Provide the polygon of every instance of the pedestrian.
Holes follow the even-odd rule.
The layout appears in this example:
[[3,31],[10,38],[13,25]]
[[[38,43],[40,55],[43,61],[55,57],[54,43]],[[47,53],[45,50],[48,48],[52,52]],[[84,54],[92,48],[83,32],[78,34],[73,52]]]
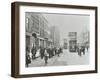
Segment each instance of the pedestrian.
[[30,57],[28,49],[26,52],[26,67],[28,67],[31,62],[31,58]]
[[42,47],[40,47],[40,54],[42,60],[44,56],[44,48]]
[[49,58],[51,58],[51,48],[49,48],[51,47],[47,48],[47,53],[49,54]]
[[60,46],[59,51],[60,49],[60,53],[62,53],[62,48]]
[[44,59],[46,65],[48,62],[48,54],[47,49],[45,49],[44,54]]
[[82,46],[82,50],[84,56],[85,54],[85,46]]
[[79,46],[77,50],[78,50],[78,55],[81,56],[81,46]]
[[55,46],[55,55],[57,55],[57,48]]
[[37,58],[35,57],[36,53],[36,48],[33,44],[33,46],[31,50],[32,55],[32,59],[33,59]]
[[55,48],[53,46],[53,56],[55,56]]
[[57,52],[58,58],[60,53],[60,48],[57,48]]
[[51,49],[51,57],[55,56],[54,55],[54,51],[52,47]]
[[87,53],[88,51],[88,45],[87,47]]

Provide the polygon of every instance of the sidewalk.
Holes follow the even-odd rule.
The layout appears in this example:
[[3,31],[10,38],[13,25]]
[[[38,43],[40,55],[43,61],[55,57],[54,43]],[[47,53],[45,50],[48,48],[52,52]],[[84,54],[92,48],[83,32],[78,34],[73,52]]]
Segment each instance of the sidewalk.
[[82,52],[82,56],[79,56],[77,52],[69,52],[69,50],[63,50],[63,54],[62,52],[59,57],[56,55],[49,59],[48,57],[48,64],[45,64],[45,63],[44,59],[42,59],[39,57],[34,60],[33,59],[30,65],[29,63],[29,67],[35,67],[48,66],[60,66],[73,65],[85,65],[89,64],[89,50],[88,52],[86,51],[84,56]]
[[89,50],[88,52],[86,51],[85,50],[85,54],[84,56],[82,52],[82,56],[79,56],[77,52],[69,52],[68,50],[64,52],[68,54],[66,56],[67,64],[70,65],[85,65],[89,64]]
[[57,61],[58,57],[57,56],[53,56],[53,57],[49,59],[48,57],[48,64],[45,64],[45,63],[44,59],[42,59],[39,57],[34,60],[33,59],[30,65],[29,63],[29,67],[37,67],[46,66],[50,66],[55,65],[52,63],[55,63]]

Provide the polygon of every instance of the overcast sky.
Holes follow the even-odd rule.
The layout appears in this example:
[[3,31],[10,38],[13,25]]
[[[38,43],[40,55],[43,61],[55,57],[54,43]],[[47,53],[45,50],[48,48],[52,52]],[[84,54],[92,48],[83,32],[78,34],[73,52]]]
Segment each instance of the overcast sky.
[[90,22],[89,17],[90,19],[89,15],[75,15],[67,14],[69,15],[59,14],[43,14],[43,15],[48,21],[51,26],[55,26],[59,28],[60,32],[60,37],[62,41],[63,38],[67,38],[68,34],[68,32],[78,32],[78,34],[83,31],[88,30],[89,30],[89,25],[90,27],[89,22],[90,24],[89,20]]

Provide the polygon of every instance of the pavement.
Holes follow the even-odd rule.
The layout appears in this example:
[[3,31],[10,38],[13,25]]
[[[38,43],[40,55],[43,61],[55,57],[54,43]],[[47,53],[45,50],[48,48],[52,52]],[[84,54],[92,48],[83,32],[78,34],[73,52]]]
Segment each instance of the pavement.
[[65,50],[67,49],[63,50],[63,54],[62,52],[59,57],[57,55],[52,57],[53,58],[48,59],[48,64],[45,64],[45,63],[44,59],[42,59],[39,57],[33,60],[32,61],[30,65],[29,63],[29,67],[37,67],[50,66],[60,66],[73,65],[85,65],[89,64],[89,50],[88,52],[86,51],[85,50],[85,55],[82,54],[82,56],[79,56],[77,52],[69,52],[69,50]]
[[67,60],[67,64],[70,65],[85,65],[89,64],[89,50],[88,52],[86,51],[85,50],[85,55],[83,55],[83,52],[81,56],[77,54],[79,53],[75,52],[69,52],[68,50],[66,51],[67,50],[63,51],[66,53],[65,57],[67,58],[63,58]]

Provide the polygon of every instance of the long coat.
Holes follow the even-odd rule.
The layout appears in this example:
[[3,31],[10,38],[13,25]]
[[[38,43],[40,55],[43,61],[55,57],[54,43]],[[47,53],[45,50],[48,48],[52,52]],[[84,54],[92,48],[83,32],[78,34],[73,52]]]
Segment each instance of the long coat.
[[40,54],[42,60],[44,56],[44,48],[40,48]]

